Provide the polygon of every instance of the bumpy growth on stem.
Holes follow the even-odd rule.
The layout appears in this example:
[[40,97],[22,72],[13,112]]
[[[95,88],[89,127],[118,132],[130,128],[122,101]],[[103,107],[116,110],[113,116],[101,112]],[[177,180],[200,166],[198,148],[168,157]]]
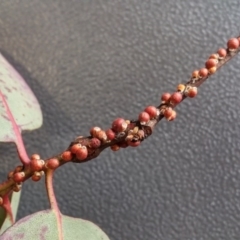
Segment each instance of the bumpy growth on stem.
[[103,130],[99,127],[95,127],[91,128],[90,133],[92,135],[85,137],[81,136],[76,138],[69,146],[66,150],[50,159],[45,160],[44,164],[38,155],[33,155],[30,167],[21,168],[17,171],[11,171],[8,175],[8,180],[0,185],[0,197],[12,190],[16,191],[22,185],[18,184],[31,177],[36,182],[40,176],[40,174],[36,172],[48,171],[56,168],[68,162],[82,163],[97,157],[103,150],[109,147],[114,151],[130,146],[135,147],[140,145],[142,141],[152,134],[154,128],[159,121],[165,118],[169,121],[176,119],[177,115],[175,108],[181,102],[188,97],[192,98],[196,96],[198,92],[198,87],[227,62],[235,56],[240,50],[240,37],[229,39],[226,48],[219,48],[217,52],[211,54],[205,63],[206,66],[193,71],[189,80],[185,83],[180,83],[177,87],[175,92],[162,94],[160,101],[160,105],[156,107],[152,106],[146,107],[143,112],[139,113],[138,120],[126,120],[123,118],[116,118],[109,129]]

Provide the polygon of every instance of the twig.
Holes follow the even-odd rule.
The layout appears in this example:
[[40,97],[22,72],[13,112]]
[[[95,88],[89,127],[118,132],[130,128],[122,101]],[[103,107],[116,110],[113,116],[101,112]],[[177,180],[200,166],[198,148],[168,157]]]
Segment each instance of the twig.
[[6,111],[6,113],[11,122],[13,131],[14,131],[14,135],[16,139],[13,139],[16,144],[20,161],[24,164],[22,165],[26,165],[30,163],[30,160],[26,152],[24,145],[19,128],[17,125],[15,120],[10,110],[6,100],[2,92],[0,90],[0,97],[4,107]]
[[49,169],[46,171],[46,175],[45,182],[48,196],[51,208],[54,212],[56,217],[58,230],[58,238],[59,240],[63,240],[62,222],[62,219],[60,211],[58,207],[57,201],[55,195],[53,187],[53,176],[54,170]]
[[176,112],[174,109],[178,104],[188,97],[193,98],[197,93],[197,88],[203,83],[220,68],[239,53],[240,49],[239,45],[240,37],[229,39],[226,49],[222,48],[210,56],[205,65],[207,67],[194,71],[189,81],[184,84],[179,84],[176,91],[172,94],[168,93],[164,93],[161,98],[162,100],[161,104],[157,107],[150,106],[143,112],[139,115],[139,119],[130,121],[122,119],[116,119],[113,123],[111,128],[106,131],[104,131],[97,127],[92,128],[90,132],[92,136],[82,137],[77,137],[69,146],[65,151],[49,159],[41,160],[39,156],[34,161],[34,165],[32,160],[32,166],[20,170],[20,172],[15,170],[6,182],[0,184],[0,197],[7,193],[16,186],[16,184],[20,183],[31,177],[35,181],[39,180],[41,177],[40,171],[46,172],[50,169],[54,169],[68,162],[83,163],[95,158],[105,149],[109,147],[114,151],[130,146],[136,147],[145,139],[152,134],[154,128],[158,122],[164,118],[170,121],[176,119]]

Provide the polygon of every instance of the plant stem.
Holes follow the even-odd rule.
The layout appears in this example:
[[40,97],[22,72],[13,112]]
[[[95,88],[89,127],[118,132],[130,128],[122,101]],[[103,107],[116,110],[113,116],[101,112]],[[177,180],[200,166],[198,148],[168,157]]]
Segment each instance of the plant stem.
[[9,199],[9,194],[5,194],[7,195],[3,196],[3,205],[2,205],[6,212],[7,219],[8,217],[10,221],[12,224],[13,224],[15,220],[14,220],[12,212],[11,203]]
[[[90,160],[97,157],[103,150],[114,145],[123,143],[130,132],[135,127],[140,128],[144,133],[144,138],[140,140],[142,141],[152,134],[154,128],[158,122],[164,118],[163,110],[167,107],[174,107],[176,106],[169,101],[160,104],[157,108],[160,113],[156,118],[152,119],[146,124],[142,125],[139,120],[131,121],[132,129],[126,129],[125,132],[122,132],[118,135],[111,141],[102,142],[98,148],[94,149],[90,147],[92,136],[82,137],[78,137],[72,142],[70,144],[67,151],[71,151],[71,147],[75,144],[80,144],[89,148],[88,156],[83,160],[79,160],[74,154],[70,162],[82,163]],[[16,184],[11,177],[8,180],[0,184],[0,196],[3,196],[10,191],[11,191]],[[227,50],[227,54],[224,59],[220,60],[216,66],[216,71],[218,70],[230,60],[240,52],[240,47],[234,51]],[[206,81],[212,74],[208,74],[208,75],[197,80],[197,81],[192,78],[183,85],[187,86],[198,87]],[[24,181],[31,177],[35,173],[28,167],[23,169],[25,176]],[[62,153],[54,156],[53,158],[57,158],[59,161],[59,166],[63,165],[68,162],[62,158]],[[6,102],[0,91],[0,94],[7,109]],[[183,94],[182,101],[188,97]],[[20,157],[25,160],[27,155],[25,151],[25,157]],[[17,126],[14,120],[18,133],[19,131]],[[20,149],[22,150],[18,152],[22,152],[24,150]],[[48,160],[47,158],[45,164]],[[51,205],[52,209],[54,207]],[[51,204],[51,198],[50,201]],[[54,199],[53,204],[55,200]]]
[[17,147],[18,153],[20,159],[23,164],[24,165],[28,165],[30,162],[30,160],[28,156],[25,148],[24,145],[20,130],[19,131],[19,126],[17,125],[13,115],[12,114],[10,110],[6,100],[2,92],[0,90],[0,96],[2,99],[3,104],[6,110],[7,115],[12,125],[13,130],[15,134],[15,139],[13,139]]
[[46,174],[45,183],[49,200],[51,209],[54,211],[56,217],[58,230],[58,238],[59,240],[63,240],[62,222],[62,218],[61,213],[58,207],[57,201],[55,195],[53,185],[53,176],[54,170],[48,169],[46,172]]

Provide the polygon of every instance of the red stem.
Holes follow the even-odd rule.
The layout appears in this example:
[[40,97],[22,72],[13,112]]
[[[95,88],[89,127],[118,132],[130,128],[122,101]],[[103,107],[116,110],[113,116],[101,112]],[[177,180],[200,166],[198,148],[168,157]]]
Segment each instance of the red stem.
[[13,115],[12,114],[10,109],[4,96],[2,92],[0,90],[0,96],[2,99],[3,104],[6,110],[6,112],[12,124],[13,130],[15,134],[16,139],[14,139],[14,141],[17,147],[18,153],[20,159],[23,164],[24,165],[28,165],[30,162],[30,160],[28,156],[25,148],[24,145],[20,130],[19,131],[19,126],[17,125]]
[[11,204],[9,198],[9,194],[7,194],[3,196],[3,205],[2,205],[6,212],[6,217],[8,217],[13,225],[14,221],[12,211]]
[[[97,157],[103,150],[107,148],[115,145],[126,144],[126,136],[131,135],[135,127],[140,130],[144,132],[144,136],[140,140],[141,135],[139,135],[137,141],[142,141],[151,135],[157,123],[164,118],[164,112],[166,107],[174,108],[177,104],[172,104],[170,100],[157,106],[158,110],[161,113],[155,118],[150,120],[146,125],[142,125],[139,120],[135,120],[131,121],[128,128],[123,132],[120,132],[113,140],[104,142],[99,147],[95,149],[91,147],[91,141],[94,136],[81,137],[77,137],[74,141],[70,143],[69,147],[63,152],[57,155],[50,157],[52,158],[56,158],[59,160],[60,166],[70,161],[71,162],[81,163],[89,161]],[[71,147],[76,144],[80,144],[83,146],[88,147],[89,152],[87,157],[83,160],[79,160],[76,156],[76,154],[73,154],[72,158],[67,160],[62,158],[63,154],[67,152],[71,154]],[[11,176],[6,181],[0,184],[0,196],[4,195],[13,189],[16,184]],[[240,46],[235,51],[231,51],[228,49],[224,49],[227,51],[227,55],[217,63],[216,67],[216,71],[220,68],[240,52]],[[207,76],[197,79],[197,80],[192,77],[190,79],[187,83],[183,83],[185,90],[186,86],[194,87],[198,87],[206,81],[214,72],[210,74],[208,72]],[[30,168],[28,167],[23,169],[25,176],[24,181],[30,178],[35,172]],[[182,92],[182,101],[188,97]],[[236,38],[240,39],[240,35]],[[46,159],[45,162],[46,163],[49,159]],[[3,97],[1,93],[0,91],[1,96]],[[175,91],[179,92],[178,90]]]
[[58,207],[57,201],[55,195],[53,185],[53,176],[54,170],[48,169],[46,172],[46,176],[45,181],[47,192],[50,204],[51,209],[54,211],[57,221],[58,233],[58,238],[59,240],[63,240],[62,222],[62,218],[61,213]]

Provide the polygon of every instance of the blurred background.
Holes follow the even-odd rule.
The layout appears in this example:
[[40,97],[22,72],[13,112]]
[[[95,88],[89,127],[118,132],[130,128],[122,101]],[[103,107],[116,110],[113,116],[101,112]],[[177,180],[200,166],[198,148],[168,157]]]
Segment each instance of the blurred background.
[[[43,127],[32,132],[24,132],[23,136],[29,154],[39,153],[44,159],[64,150],[77,135],[89,135],[89,130],[93,125],[107,128],[116,117],[135,119],[145,106],[159,104],[161,94],[166,91],[174,91],[177,85],[188,80],[192,71],[204,66],[206,59],[220,47],[225,47],[228,39],[240,34],[240,3],[236,0],[221,1],[217,0],[195,1],[131,0],[92,1],[76,0],[20,0],[0,1],[0,51],[21,74],[34,92],[42,107],[44,122]],[[84,164],[66,164],[57,171],[54,179],[56,193],[62,213],[92,221],[101,227],[112,240],[155,240],[240,239],[240,165],[239,161],[240,147],[239,95],[240,83],[240,57],[238,56],[222,68],[202,86],[196,99],[187,99],[177,108],[178,116],[174,122],[161,121],[152,136],[137,148],[129,148],[114,152],[107,149],[96,159]],[[24,184],[18,218],[49,207],[43,181],[36,183],[28,181]],[[6,180],[6,173],[19,163],[14,145],[0,143],[0,181]]]

